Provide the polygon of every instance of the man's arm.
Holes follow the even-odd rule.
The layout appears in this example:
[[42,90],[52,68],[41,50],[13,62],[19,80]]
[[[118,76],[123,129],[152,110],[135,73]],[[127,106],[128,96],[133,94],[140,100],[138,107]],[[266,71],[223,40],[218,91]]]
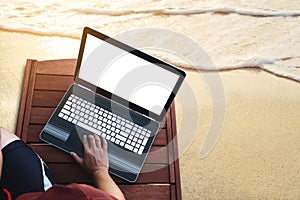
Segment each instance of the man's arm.
[[88,136],[83,136],[84,154],[84,159],[80,158],[75,152],[71,152],[71,154],[77,163],[85,169],[88,173],[92,175],[95,182],[96,187],[101,190],[116,197],[121,200],[125,199],[123,194],[119,188],[109,175],[108,171],[109,165],[107,153],[107,141],[103,138],[96,135],[90,135]]

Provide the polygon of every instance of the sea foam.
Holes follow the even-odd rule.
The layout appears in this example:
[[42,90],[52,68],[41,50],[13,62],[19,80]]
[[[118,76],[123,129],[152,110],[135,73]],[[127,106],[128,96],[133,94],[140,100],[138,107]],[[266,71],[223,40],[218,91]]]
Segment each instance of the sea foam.
[[[5,31],[22,32],[45,36],[51,36],[68,37],[80,39],[83,26],[89,26],[104,33],[114,36],[131,30],[152,28],[173,31],[184,35],[194,41],[207,53],[214,65],[209,65],[204,62],[191,64],[179,58],[183,55],[163,54],[168,49],[161,49],[153,53],[173,64],[189,69],[210,71],[225,70],[254,67],[268,71],[277,75],[300,81],[300,7],[298,1],[290,0],[288,4],[285,0],[272,1],[264,0],[259,2],[243,1],[237,2],[230,0],[225,2],[216,0],[212,1],[206,0],[200,1],[192,0],[184,1],[180,0],[170,1],[163,1],[145,0],[142,5],[138,0],[131,1],[101,2],[93,0],[87,2],[66,0],[62,1],[27,1],[23,0],[13,1],[5,0],[0,3],[2,8],[0,18],[0,29]],[[167,36],[161,35],[149,41],[155,46],[162,45]],[[193,47],[187,46],[182,54],[196,57],[200,56],[193,52]],[[143,38],[135,38],[135,43],[144,40],[152,35],[144,35]],[[178,38],[173,38],[175,44]]]

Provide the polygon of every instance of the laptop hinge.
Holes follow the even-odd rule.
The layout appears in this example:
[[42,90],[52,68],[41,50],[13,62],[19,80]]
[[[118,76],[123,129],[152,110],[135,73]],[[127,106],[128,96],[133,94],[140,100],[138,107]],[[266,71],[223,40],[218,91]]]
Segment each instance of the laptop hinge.
[[78,86],[86,90],[91,91],[93,91],[91,89],[79,84],[77,84]]
[[[143,116],[151,121],[152,121],[154,120],[150,117],[142,113],[136,111],[130,108],[128,108],[132,111],[138,113],[138,114]],[[92,90],[91,89],[84,86],[80,84],[75,83],[75,84],[84,89],[90,91],[94,92],[98,95],[99,95],[99,94],[95,92],[97,90],[94,91]],[[119,103],[120,102],[115,101],[112,99],[107,98],[108,97],[102,96],[104,97],[107,99],[111,100],[109,101],[113,101],[113,102],[118,104],[124,107],[125,106]]]

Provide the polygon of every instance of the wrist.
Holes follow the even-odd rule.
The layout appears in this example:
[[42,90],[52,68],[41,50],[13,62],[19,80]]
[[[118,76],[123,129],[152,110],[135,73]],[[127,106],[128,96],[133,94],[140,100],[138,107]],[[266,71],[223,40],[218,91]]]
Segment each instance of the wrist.
[[109,172],[107,170],[103,170],[99,169],[100,170],[96,170],[92,172],[92,174],[93,178],[97,180],[97,179],[101,179],[105,178],[110,177]]
[[109,171],[103,170],[97,170],[98,171],[94,171],[92,174],[95,185],[97,188],[103,190],[103,188],[102,188],[104,183],[107,183],[111,181],[111,178],[108,172]]

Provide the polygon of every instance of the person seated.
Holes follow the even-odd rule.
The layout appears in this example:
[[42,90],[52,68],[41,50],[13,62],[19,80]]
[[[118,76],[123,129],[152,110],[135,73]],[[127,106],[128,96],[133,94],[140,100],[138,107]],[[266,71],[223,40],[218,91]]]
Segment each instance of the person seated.
[[55,184],[55,181],[49,169],[39,156],[28,146],[14,134],[5,129],[0,126],[0,146],[1,150],[0,155],[0,194],[1,192],[0,199],[7,199],[28,200],[37,199],[41,200],[60,199],[69,200],[84,199],[117,199],[121,200],[125,199],[124,195],[110,176],[108,171],[109,165],[107,153],[107,140],[96,135],[88,135],[83,136],[84,155],[84,159],[80,158],[76,153],[72,152],[70,154],[79,165],[88,173],[92,176],[95,184],[95,188],[89,185],[73,183],[66,185],[61,185]]

